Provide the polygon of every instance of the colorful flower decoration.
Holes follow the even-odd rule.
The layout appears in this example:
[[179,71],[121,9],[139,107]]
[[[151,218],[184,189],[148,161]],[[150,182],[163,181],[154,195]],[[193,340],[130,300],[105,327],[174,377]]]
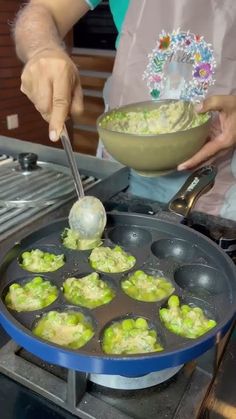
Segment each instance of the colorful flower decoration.
[[203,80],[207,81],[212,75],[213,70],[212,69],[211,65],[208,63],[203,62],[203,63],[198,64],[194,69],[194,71],[193,76],[202,80]]
[[168,64],[175,61],[192,65],[192,79],[189,81],[184,80],[181,86],[180,95],[179,99],[197,101],[202,100],[205,96],[209,88],[215,81],[213,77],[216,64],[211,46],[205,41],[203,36],[197,35],[179,29],[170,33],[162,32],[159,37],[156,47],[149,56],[149,61],[143,77],[147,82],[148,88],[153,99],[158,99],[162,97],[165,88],[168,76],[166,71]]
[[164,36],[160,39],[159,44],[159,49],[164,50],[168,49],[168,48],[170,44],[170,36],[168,35],[169,36]]

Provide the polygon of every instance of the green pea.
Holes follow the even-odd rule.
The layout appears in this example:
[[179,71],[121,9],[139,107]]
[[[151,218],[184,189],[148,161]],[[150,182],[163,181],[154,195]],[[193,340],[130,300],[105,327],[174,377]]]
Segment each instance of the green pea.
[[125,330],[131,330],[133,328],[134,322],[132,319],[126,319],[122,321],[122,328]]
[[181,308],[181,312],[182,310],[183,314],[186,314],[190,312],[191,311],[191,307],[187,305],[182,305]]
[[32,281],[32,283],[36,284],[36,285],[44,283],[43,282],[43,278],[39,276],[35,277],[34,277]]
[[20,289],[20,285],[15,283],[10,286],[10,290],[15,290]]
[[163,308],[161,309],[160,310],[160,315],[164,317],[166,317],[167,316],[169,312],[168,309],[164,308]]
[[215,320],[210,319],[209,321],[208,319],[207,326],[209,329],[210,329],[216,326],[216,324],[217,324]]
[[139,318],[135,320],[135,326],[140,329],[148,329],[148,325],[147,321],[143,318]]
[[168,301],[168,305],[170,308],[175,307],[179,307],[180,304],[179,297],[175,295],[174,295],[170,297]]
[[195,307],[194,306],[193,311],[198,314],[203,315],[203,310],[199,307]]
[[105,330],[104,335],[105,338],[109,339],[113,337],[114,333],[112,328],[109,328]]
[[31,256],[31,253],[29,252],[23,252],[22,256],[23,258],[27,258]]

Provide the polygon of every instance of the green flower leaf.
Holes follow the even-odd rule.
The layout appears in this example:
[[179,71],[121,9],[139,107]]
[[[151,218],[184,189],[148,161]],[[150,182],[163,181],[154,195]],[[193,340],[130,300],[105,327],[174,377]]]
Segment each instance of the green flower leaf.
[[151,95],[154,99],[158,99],[160,96],[160,91],[156,89],[154,89],[151,91]]

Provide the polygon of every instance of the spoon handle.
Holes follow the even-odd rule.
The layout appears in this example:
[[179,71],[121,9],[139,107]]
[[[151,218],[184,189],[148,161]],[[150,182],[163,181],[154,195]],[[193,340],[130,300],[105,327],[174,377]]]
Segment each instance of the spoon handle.
[[84,197],[84,191],[82,183],[73,152],[73,150],[71,144],[66,127],[64,124],[60,137],[64,150],[66,153],[70,168],[72,173],[76,191],[78,198],[80,198]]

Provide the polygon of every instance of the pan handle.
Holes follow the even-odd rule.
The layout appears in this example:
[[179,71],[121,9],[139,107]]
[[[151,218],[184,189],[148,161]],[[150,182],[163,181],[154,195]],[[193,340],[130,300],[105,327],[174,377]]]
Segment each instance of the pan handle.
[[182,187],[177,193],[171,200],[168,205],[168,210],[173,213],[185,218],[189,213],[194,205],[197,199],[203,194],[207,192],[213,187],[215,179],[217,172],[217,168],[212,165],[208,165],[210,166],[205,166],[197,170],[191,174]]

